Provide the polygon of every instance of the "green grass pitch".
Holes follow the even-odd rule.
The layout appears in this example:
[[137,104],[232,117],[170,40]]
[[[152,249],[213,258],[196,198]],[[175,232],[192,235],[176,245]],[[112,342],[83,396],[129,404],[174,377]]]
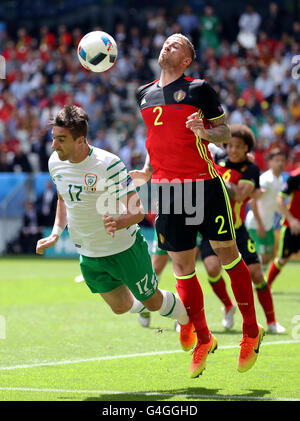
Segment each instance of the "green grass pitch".
[[[209,356],[204,374],[196,379],[189,379],[190,354],[181,351],[173,321],[153,312],[150,328],[143,328],[139,325],[136,314],[114,315],[98,295],[93,295],[84,283],[74,283],[74,277],[79,274],[78,260],[52,260],[37,256],[32,258],[2,258],[0,276],[0,318],[1,322],[0,401],[200,401],[231,401],[300,400],[300,263],[292,262],[287,265],[274,283],[273,294],[277,319],[287,330],[285,334],[278,335],[266,334],[255,366],[248,373],[238,373],[237,366],[242,321],[240,313],[236,312],[234,328],[226,333],[222,327],[222,305],[213,293],[207,281],[202,263],[197,262],[197,271],[204,293],[208,326],[218,339],[219,348],[214,354]],[[170,263],[165,270],[160,282],[161,287],[175,292],[175,284]],[[255,294],[258,321],[266,328],[266,320]]]

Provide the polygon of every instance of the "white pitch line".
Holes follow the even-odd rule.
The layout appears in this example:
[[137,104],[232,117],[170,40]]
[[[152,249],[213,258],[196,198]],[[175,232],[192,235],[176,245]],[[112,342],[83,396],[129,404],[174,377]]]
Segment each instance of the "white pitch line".
[[157,392],[122,392],[118,391],[96,390],[79,390],[59,389],[37,388],[6,387],[0,387],[0,391],[42,392],[59,393],[65,393],[88,394],[111,395],[152,396],[175,397],[184,397],[188,399],[217,399],[226,400],[230,399],[235,400],[251,400],[274,401],[300,401],[300,399],[292,398],[270,397],[253,396],[241,395],[213,395],[205,394],[184,394]]
[[[66,360],[50,362],[45,362],[29,364],[11,366],[3,367],[0,366],[0,371],[5,370],[10,370],[31,368],[45,366],[51,366],[71,364],[75,364],[89,362],[93,362],[109,360],[129,358],[143,357],[160,355],[177,353],[185,351],[179,350],[170,350],[168,351],[164,351],[150,352],[146,353],[121,355],[111,356],[97,357],[85,359],[71,360]],[[288,341],[278,341],[262,343],[261,346],[278,345],[291,344],[300,343],[300,340],[292,340]],[[239,348],[239,345],[229,345],[227,346],[221,346],[217,349],[230,349]]]

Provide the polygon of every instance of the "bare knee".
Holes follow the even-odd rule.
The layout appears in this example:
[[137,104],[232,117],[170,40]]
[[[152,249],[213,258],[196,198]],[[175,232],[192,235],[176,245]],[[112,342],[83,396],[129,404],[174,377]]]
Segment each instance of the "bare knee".
[[279,258],[278,261],[279,265],[283,267],[287,262],[288,262],[289,258]]
[[221,268],[218,257],[216,256],[210,256],[206,258],[205,258],[203,262],[208,275],[209,276],[213,278],[217,277],[220,273],[221,272]]
[[157,289],[154,295],[148,299],[142,302],[149,311],[157,311],[161,308],[163,300],[163,297],[161,291],[158,289]]
[[157,276],[159,276],[165,267],[168,262],[169,258],[169,256],[167,255],[161,255],[156,254],[152,255],[152,264],[155,272]]
[[104,300],[109,306],[111,309],[113,313],[118,314],[118,315],[123,314],[129,311],[132,305],[132,304],[129,300],[128,303],[125,299],[125,301],[119,300],[121,301],[111,300],[105,299],[105,297],[103,297],[107,294],[100,294],[104,299]]
[[176,262],[178,263],[173,263],[173,267],[174,273],[178,275],[187,274],[190,272],[191,272],[195,269],[193,268],[191,268],[183,263],[183,264],[180,262]]
[[119,315],[123,314],[129,311],[130,309],[130,307],[118,306],[113,306],[115,307],[110,306],[112,311],[116,314]]
[[194,272],[195,268],[195,253],[194,249],[190,249],[182,252],[169,252],[169,256],[170,256],[172,260],[173,270],[176,275],[181,276],[190,274]]
[[133,304],[132,294],[131,293],[128,288],[124,285],[120,285],[120,286],[111,291],[104,293],[100,293],[100,295],[109,306],[113,312],[113,313],[118,314],[122,314],[128,312],[131,308]]
[[254,284],[260,284],[264,282],[265,281],[263,273],[259,264],[251,264],[253,265],[249,265],[249,269],[251,277],[251,278]]
[[159,307],[158,307],[156,303],[153,303],[149,302],[151,303],[144,302],[145,307],[150,311],[157,311],[161,308]]
[[186,260],[183,259],[183,260],[172,261],[173,269],[174,273],[179,276],[182,275],[187,275],[194,272],[195,268],[195,259],[194,257],[192,261]]
[[261,255],[262,264],[266,265],[267,264],[273,259],[273,254],[264,254],[266,255]]
[[239,251],[236,244],[235,240],[231,240],[229,241],[220,242],[218,241],[210,241],[212,247],[215,253],[218,257],[219,258],[222,265],[227,265],[231,263],[239,256]]

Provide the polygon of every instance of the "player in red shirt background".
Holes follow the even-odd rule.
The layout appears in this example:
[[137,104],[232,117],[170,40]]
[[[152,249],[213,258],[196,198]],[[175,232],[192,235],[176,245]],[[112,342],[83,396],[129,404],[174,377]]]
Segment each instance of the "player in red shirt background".
[[[281,333],[285,332],[285,328],[280,325],[276,320],[272,295],[264,276],[254,242],[247,230],[245,225],[246,211],[246,205],[254,191],[260,188],[259,181],[260,171],[258,166],[249,160],[247,156],[253,148],[255,143],[255,138],[251,129],[244,125],[237,124],[230,127],[231,131],[231,137],[226,146],[227,155],[219,158],[215,155],[216,168],[223,178],[226,184],[229,194],[236,234],[237,245],[242,256],[249,269],[252,281],[256,290],[259,301],[264,311],[268,327],[269,333]],[[224,304],[225,308],[225,313],[223,321],[223,327],[228,328],[233,328],[233,316],[236,308],[229,296],[226,289],[226,285],[222,275],[222,268],[219,259],[216,255],[211,246],[208,237],[203,237],[201,244],[201,256],[209,277],[209,281],[215,293]]]
[[[278,210],[283,217],[278,251],[277,256],[272,263],[268,272],[268,283],[270,287],[276,278],[290,258],[293,253],[297,253],[300,249],[300,167],[291,172],[283,189],[277,198]],[[289,201],[288,206],[285,202],[289,196]]]

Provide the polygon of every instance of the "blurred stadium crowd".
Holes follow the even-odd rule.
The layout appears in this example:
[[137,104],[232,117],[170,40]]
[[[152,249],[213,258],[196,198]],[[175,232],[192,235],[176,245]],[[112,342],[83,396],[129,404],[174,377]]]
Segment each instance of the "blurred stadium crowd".
[[[112,33],[118,44],[118,60],[111,70],[102,74],[97,74],[83,70],[76,57],[76,48],[80,39],[88,31],[98,29],[108,30],[104,27],[68,27],[62,23],[55,27],[41,26],[38,33],[32,34],[24,27],[18,27],[13,37],[7,33],[4,21],[0,25],[0,54],[6,59],[6,79],[0,80],[0,171],[48,172],[47,163],[51,150],[51,134],[47,127],[48,119],[66,103],[75,103],[85,108],[90,117],[89,143],[119,154],[129,169],[142,166],[145,158],[145,144],[146,131],[140,118],[135,99],[136,87],[155,79],[159,74],[157,58],[165,38],[174,32],[183,32],[193,41],[197,51],[197,59],[188,71],[188,75],[207,79],[216,90],[226,111],[229,123],[244,123],[251,127],[256,136],[255,160],[262,170],[266,169],[266,157],[271,148],[282,148],[288,156],[286,171],[296,168],[300,160],[300,69],[297,73],[297,56],[300,51],[300,17],[290,16],[274,2],[269,4],[265,16],[260,15],[252,5],[246,5],[238,20],[231,23],[235,32],[225,31],[221,17],[212,6],[206,5],[200,14],[187,4],[176,14],[162,7],[154,12],[150,8],[144,10],[145,24],[141,25],[139,20],[128,26],[120,21],[116,22]],[[237,33],[233,40],[232,33]]]

